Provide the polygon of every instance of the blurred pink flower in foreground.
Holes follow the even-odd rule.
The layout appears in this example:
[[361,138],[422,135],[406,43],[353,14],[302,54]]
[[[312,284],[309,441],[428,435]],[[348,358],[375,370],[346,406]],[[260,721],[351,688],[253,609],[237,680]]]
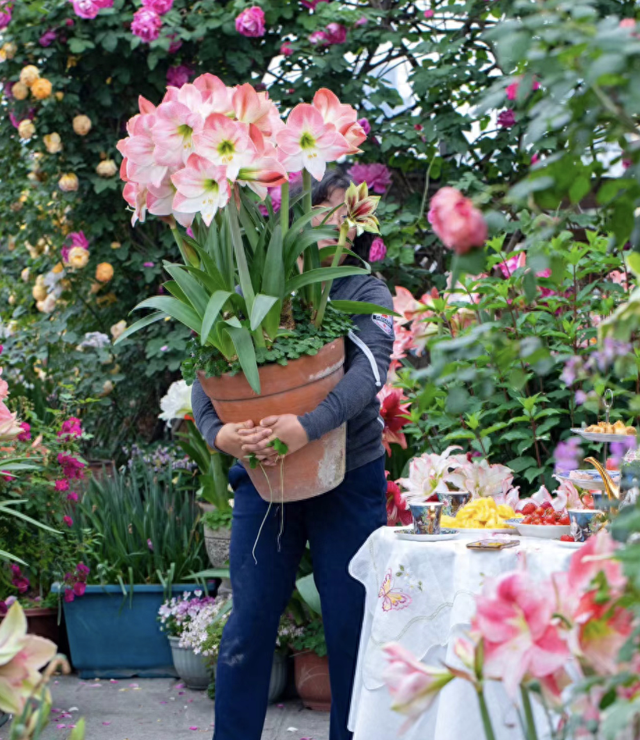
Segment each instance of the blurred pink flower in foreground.
[[464,254],[473,248],[482,246],[487,238],[487,225],[481,212],[473,206],[472,201],[464,197],[460,191],[451,187],[443,187],[432,198],[428,215],[428,219],[434,231],[447,248],[454,250],[457,254]]

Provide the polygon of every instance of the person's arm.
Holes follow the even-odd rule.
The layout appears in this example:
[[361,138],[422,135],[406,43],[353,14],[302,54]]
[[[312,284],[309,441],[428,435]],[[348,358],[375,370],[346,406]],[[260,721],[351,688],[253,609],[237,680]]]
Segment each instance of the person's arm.
[[[232,423],[224,424],[218,416],[210,400],[198,380],[196,378],[192,388],[192,409],[196,425],[206,442],[211,448],[240,459],[245,458],[248,452],[242,448],[247,444],[256,444],[270,436],[273,430],[266,428],[260,428],[254,429],[254,423],[250,420],[240,423]],[[267,448],[256,455],[266,465],[270,465],[275,453],[271,448]],[[240,429],[245,433],[242,437],[239,433]]]
[[[364,315],[352,316],[358,330],[350,333],[347,347],[349,366],[343,378],[315,410],[298,418],[307,435],[309,441],[315,440],[360,414],[385,384],[394,342],[393,323],[391,317]],[[393,310],[392,298],[384,283],[374,283],[364,295],[357,295],[356,300],[374,303]]]

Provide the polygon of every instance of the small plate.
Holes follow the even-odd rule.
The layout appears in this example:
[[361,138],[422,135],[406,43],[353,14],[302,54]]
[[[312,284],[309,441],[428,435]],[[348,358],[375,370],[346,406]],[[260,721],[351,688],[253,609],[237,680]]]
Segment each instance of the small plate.
[[533,537],[535,538],[559,540],[562,535],[570,534],[571,525],[527,525],[518,523],[514,525],[521,536]]
[[638,441],[637,435],[624,435],[587,432],[580,428],[572,428],[571,431],[589,441],[605,443],[620,442],[631,440],[634,442]]
[[[597,491],[602,491],[606,490],[604,482],[599,474],[594,470],[595,476],[588,479],[590,480],[572,478],[567,474],[556,474],[555,477],[559,480],[571,483],[578,487],[588,491],[594,490]],[[618,471],[608,471],[614,483],[615,484],[619,483],[620,475]]]
[[517,534],[516,528],[512,526],[508,528],[460,528],[457,530],[459,534],[469,534],[473,536],[482,535],[491,536],[495,534]]
[[584,542],[571,542],[559,540],[556,543],[564,547],[571,549],[577,549],[586,543]]
[[418,534],[404,530],[396,530],[395,535],[401,540],[422,542],[443,541],[453,539],[458,537],[459,531],[452,529],[442,529],[440,534],[436,535]]

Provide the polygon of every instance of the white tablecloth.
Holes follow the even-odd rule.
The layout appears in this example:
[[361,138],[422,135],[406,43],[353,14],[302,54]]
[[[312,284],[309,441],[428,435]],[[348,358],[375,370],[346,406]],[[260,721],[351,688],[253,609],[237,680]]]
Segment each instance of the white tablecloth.
[[[381,677],[387,662],[380,648],[390,642],[399,642],[418,658],[431,665],[438,665],[443,661],[458,663],[453,654],[454,639],[467,629],[475,612],[474,594],[479,593],[484,579],[515,569],[525,561],[528,571],[543,580],[555,571],[566,569],[574,551],[553,541],[522,537],[517,548],[488,552],[468,550],[465,544],[471,540],[470,534],[454,540],[426,543],[398,540],[392,528],[382,528],[372,535],[351,562],[350,573],[366,587],[366,607],[349,726],[354,732],[354,740],[393,740],[406,719],[390,709],[390,695]],[[456,679],[447,686],[431,709],[403,736],[404,740],[480,740],[484,737],[475,692],[468,682]],[[522,740],[516,711],[500,684],[490,681],[486,694],[498,740]],[[388,573],[391,578],[389,595],[379,595]],[[544,736],[544,720],[537,722]]]

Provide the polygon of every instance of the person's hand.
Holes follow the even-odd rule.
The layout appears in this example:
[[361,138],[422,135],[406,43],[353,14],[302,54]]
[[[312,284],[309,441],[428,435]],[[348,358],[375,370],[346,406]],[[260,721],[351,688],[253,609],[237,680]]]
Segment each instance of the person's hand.
[[306,445],[309,441],[305,430],[295,414],[284,414],[271,416],[264,419],[260,422],[260,427],[271,430],[271,437],[263,444],[267,444],[272,440],[277,438],[287,445],[288,449],[288,454],[294,453]]
[[[273,430],[267,427],[255,426],[253,421],[249,420],[241,423],[227,423],[219,430],[215,440],[215,446],[222,451],[238,459],[246,458],[254,449],[248,450],[244,446],[254,447],[264,441],[265,445]],[[278,454],[272,448],[268,448],[256,455],[260,461],[264,460],[266,464]]]

